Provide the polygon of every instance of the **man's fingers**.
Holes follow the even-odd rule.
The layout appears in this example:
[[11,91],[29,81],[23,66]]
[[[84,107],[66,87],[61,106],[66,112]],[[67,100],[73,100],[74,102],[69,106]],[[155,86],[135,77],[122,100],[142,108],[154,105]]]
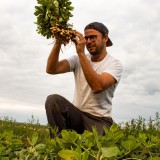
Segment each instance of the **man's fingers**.
[[76,31],[76,35],[79,40],[80,40],[84,39],[83,34],[79,33],[81,32]]
[[77,40],[78,39],[74,38],[72,40],[77,46]]

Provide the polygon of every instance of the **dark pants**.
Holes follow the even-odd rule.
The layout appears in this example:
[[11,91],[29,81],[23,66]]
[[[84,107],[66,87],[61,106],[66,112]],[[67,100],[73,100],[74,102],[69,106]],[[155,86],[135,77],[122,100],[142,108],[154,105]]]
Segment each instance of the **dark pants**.
[[[108,130],[113,123],[113,121],[111,117],[97,117],[85,112],[82,112],[66,99],[63,97],[59,95],[55,94],[52,95],[48,96],[45,104],[46,112],[47,117],[49,125],[54,128],[58,128],[59,133],[60,132],[64,129],[72,129],[76,131],[77,131],[77,133],[81,134],[85,131],[84,130],[92,131],[92,126],[96,126],[97,129],[99,134],[102,135],[104,134],[103,126],[106,126]],[[52,132],[51,134],[51,138],[53,138]]]

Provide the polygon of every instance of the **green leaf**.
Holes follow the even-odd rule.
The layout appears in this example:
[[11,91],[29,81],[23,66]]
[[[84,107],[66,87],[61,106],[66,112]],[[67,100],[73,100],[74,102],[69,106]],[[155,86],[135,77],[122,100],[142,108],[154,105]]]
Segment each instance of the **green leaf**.
[[41,151],[39,152],[45,151],[43,150],[47,147],[43,144],[37,144],[35,147],[36,151]]
[[43,12],[44,10],[42,6],[35,6],[35,9],[40,12]]
[[38,11],[37,11],[33,13],[35,14],[33,15],[37,16],[41,13]]
[[70,6],[67,8],[72,11],[73,9],[74,11],[74,7]]
[[118,131],[118,126],[115,122],[110,128],[110,132],[113,132],[111,133]]
[[146,134],[144,133],[139,133],[138,138],[140,141],[145,142],[147,138]]
[[37,142],[38,140],[38,133],[36,132],[35,131],[32,135],[32,142],[34,146]]
[[62,150],[58,152],[59,157],[64,158],[66,160],[71,160],[71,158],[75,158],[75,151],[71,150]]
[[96,127],[92,127],[92,129],[96,143],[99,150],[101,150],[101,145],[99,141],[99,137],[98,132]]
[[93,133],[86,130],[85,130],[83,134],[82,135],[82,141],[83,141],[85,146],[88,148],[90,148],[96,145],[95,140]]
[[84,151],[82,154],[82,160],[88,160],[89,156],[89,151]]
[[75,151],[75,159],[78,160],[82,160],[81,157],[82,151],[80,147],[78,146]]
[[105,158],[110,158],[116,156],[120,153],[120,151],[118,147],[107,147],[109,148],[105,147],[102,147],[102,157]]
[[32,135],[32,139],[29,139],[27,136],[28,143],[32,146],[33,146],[37,143],[38,139],[38,133],[36,132],[35,131]]
[[74,143],[77,139],[79,136],[76,131],[71,131],[63,130],[62,129],[61,134],[63,138],[62,141],[65,143]]
[[11,148],[15,150],[20,148],[21,146],[22,148],[23,143],[21,139],[12,139],[12,141],[10,147]]
[[63,22],[63,18],[59,18],[59,22]]
[[71,2],[67,2],[66,5],[68,8],[72,3]]
[[81,155],[82,154],[82,150],[81,150],[80,146],[78,146],[75,151]]
[[139,144],[141,143],[139,143],[134,139],[130,140],[123,141],[121,142],[122,146],[128,151],[130,151],[130,152],[134,150],[141,145]]

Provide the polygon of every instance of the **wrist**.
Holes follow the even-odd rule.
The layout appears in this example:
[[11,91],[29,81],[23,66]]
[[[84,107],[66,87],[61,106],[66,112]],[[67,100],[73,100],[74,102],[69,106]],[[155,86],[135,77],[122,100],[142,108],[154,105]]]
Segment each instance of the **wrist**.
[[81,59],[85,59],[86,57],[85,53],[83,52],[82,52],[78,54],[79,58]]
[[62,45],[62,42],[61,41],[56,39],[55,44],[58,45]]

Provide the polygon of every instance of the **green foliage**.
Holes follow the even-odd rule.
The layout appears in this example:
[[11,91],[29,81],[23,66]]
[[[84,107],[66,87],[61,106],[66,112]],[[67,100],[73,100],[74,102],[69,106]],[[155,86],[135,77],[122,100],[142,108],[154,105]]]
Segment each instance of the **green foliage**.
[[34,124],[34,117],[32,117],[31,123],[18,123],[12,119],[6,118],[0,121],[0,159],[29,160],[119,160],[160,160],[160,120],[158,112],[154,120],[150,119],[147,124],[141,117],[137,120],[133,120],[124,124],[113,124],[109,131],[104,126],[105,135],[103,136],[98,135],[97,129],[94,127],[92,128],[92,132],[86,131],[82,134],[78,134],[77,132],[70,130],[63,130],[60,135],[55,135],[55,139],[50,139],[48,130],[50,126],[43,126],[39,124]]
[[68,22],[70,18],[70,17],[74,16],[71,13],[72,10],[73,12],[74,7],[70,5],[73,4],[68,0],[37,0],[38,5],[36,7],[35,5],[35,10],[34,14],[37,18],[37,21],[34,23],[37,24],[37,30],[38,34],[40,34],[48,39],[50,38],[54,38],[54,34],[52,32],[51,27],[58,25],[59,28],[63,28],[67,29],[72,27],[71,26]]

